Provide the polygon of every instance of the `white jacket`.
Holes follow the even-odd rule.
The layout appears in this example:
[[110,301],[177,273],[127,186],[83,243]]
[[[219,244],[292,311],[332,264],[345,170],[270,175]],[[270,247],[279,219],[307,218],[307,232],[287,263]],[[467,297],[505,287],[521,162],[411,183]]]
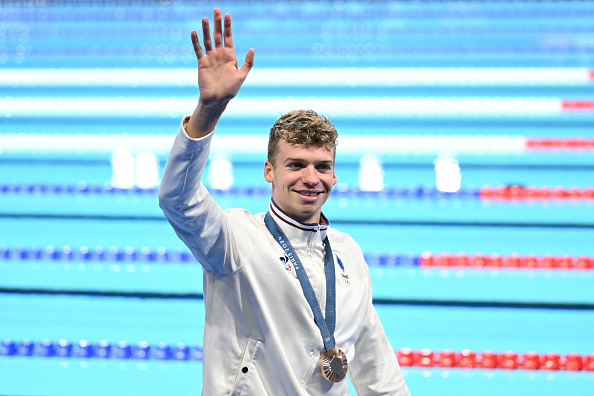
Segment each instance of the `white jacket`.
[[[226,395],[280,396],[289,395],[348,395],[347,380],[332,384],[323,378],[320,368],[320,357],[324,349],[322,338],[293,268],[284,259],[284,252],[263,224],[264,213],[253,215],[243,209],[230,209],[223,211],[211,197],[201,181],[213,133],[199,139],[191,139],[186,135],[183,121],[164,170],[159,195],[160,205],[175,231],[202,265],[204,270],[204,300],[206,307],[203,368],[203,395]],[[322,241],[327,233],[335,258],[336,284],[336,346],[346,354],[349,363],[348,374],[359,395],[409,395],[395,355],[373,307],[369,272],[360,248],[351,237],[323,224],[303,224],[289,217],[271,203],[273,217],[290,240],[306,270],[323,312],[325,307],[324,249]]]

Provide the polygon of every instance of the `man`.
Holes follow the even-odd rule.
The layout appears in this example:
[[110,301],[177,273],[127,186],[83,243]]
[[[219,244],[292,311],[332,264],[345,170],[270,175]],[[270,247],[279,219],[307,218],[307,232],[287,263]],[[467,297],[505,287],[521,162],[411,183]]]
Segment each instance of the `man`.
[[282,116],[271,130],[268,157],[264,166],[264,177],[272,186],[272,200],[267,213],[253,215],[242,209],[222,210],[210,196],[200,180],[215,127],[227,104],[238,92],[254,62],[254,49],[249,49],[242,67],[238,69],[233,46],[230,15],[224,16],[224,35],[220,10],[215,9],[213,43],[207,17],[202,20],[204,52],[194,31],[191,37],[198,60],[199,101],[193,114],[183,120],[165,168],[159,195],[160,205],[176,232],[203,266],[206,313],[205,321],[203,395],[344,395],[348,393],[347,381],[343,378],[348,375],[360,395],[409,395],[393,351],[372,305],[370,276],[360,248],[349,236],[331,228],[321,209],[337,180],[334,170],[336,130],[328,120],[312,111],[295,111]]

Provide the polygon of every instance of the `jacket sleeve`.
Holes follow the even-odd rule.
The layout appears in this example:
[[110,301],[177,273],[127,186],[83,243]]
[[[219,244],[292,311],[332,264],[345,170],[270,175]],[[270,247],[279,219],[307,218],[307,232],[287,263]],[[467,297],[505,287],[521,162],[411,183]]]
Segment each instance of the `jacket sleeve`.
[[398,396],[411,396],[407,387],[395,354],[385,333],[382,325],[372,302],[371,282],[369,278],[367,306],[363,326],[355,345],[355,355],[353,361],[349,363],[349,376],[359,396],[375,395]]
[[180,239],[184,242],[206,271],[225,275],[234,271],[232,258],[233,252],[233,244],[229,235],[230,226],[227,217],[222,209],[211,197],[202,183],[201,178],[210,149],[213,132],[199,139],[193,139],[188,136],[184,127],[189,118],[185,117],[170,152],[162,178],[159,193],[159,205]]

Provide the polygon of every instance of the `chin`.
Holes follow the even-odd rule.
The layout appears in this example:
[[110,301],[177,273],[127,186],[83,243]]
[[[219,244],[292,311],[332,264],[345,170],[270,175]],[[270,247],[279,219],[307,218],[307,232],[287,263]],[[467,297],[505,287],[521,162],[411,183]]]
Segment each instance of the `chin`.
[[318,211],[309,211],[305,212],[301,212],[298,217],[295,218],[303,223],[318,223],[320,219],[315,219],[316,215],[320,216]]

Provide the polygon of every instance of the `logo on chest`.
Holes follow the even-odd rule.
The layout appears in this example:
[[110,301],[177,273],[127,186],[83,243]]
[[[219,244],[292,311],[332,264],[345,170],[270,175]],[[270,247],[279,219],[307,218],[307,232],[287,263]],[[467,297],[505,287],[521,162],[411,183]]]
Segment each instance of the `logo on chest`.
[[287,271],[292,272],[292,268],[291,261],[287,255],[286,255],[279,257],[279,259]]

